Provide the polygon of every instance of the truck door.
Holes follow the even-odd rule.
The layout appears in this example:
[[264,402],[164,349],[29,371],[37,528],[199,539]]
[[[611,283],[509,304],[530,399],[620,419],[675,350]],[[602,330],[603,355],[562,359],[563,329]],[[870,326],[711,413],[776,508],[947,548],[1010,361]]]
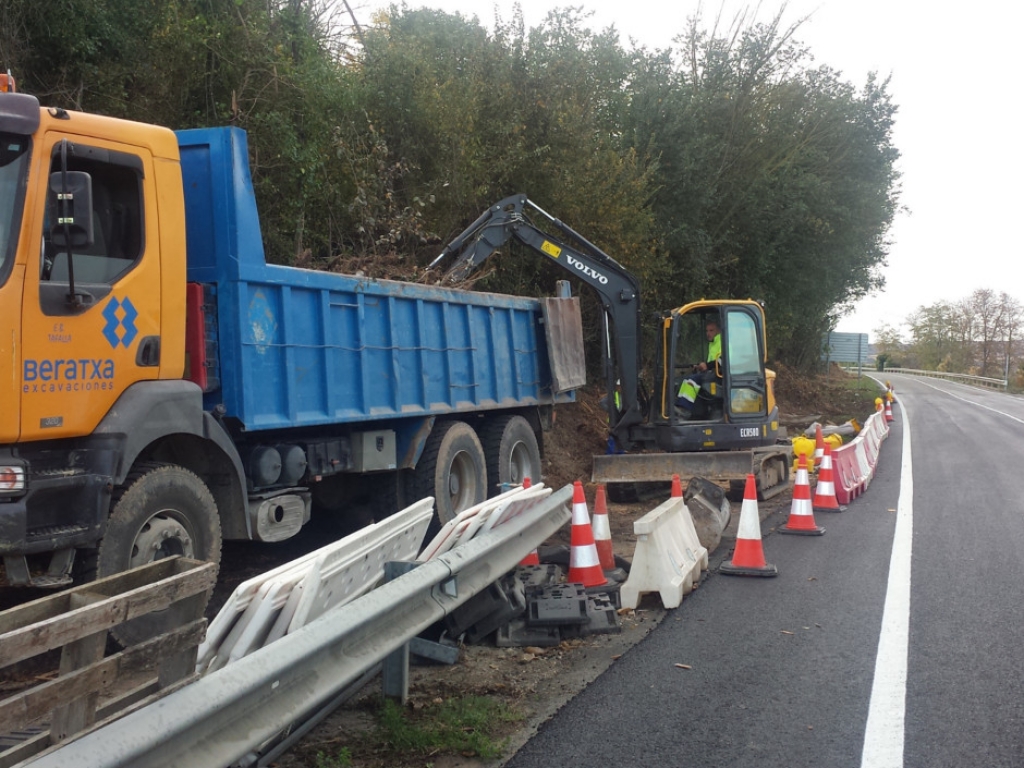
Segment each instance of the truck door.
[[725,368],[723,376],[726,390],[726,413],[730,421],[740,421],[751,418],[764,418],[767,414],[767,394],[762,343],[763,335],[759,321],[752,308],[744,306],[725,308],[725,319],[723,361]]
[[29,150],[31,142],[28,136],[0,131],[0,404],[0,445],[17,441],[20,423],[16,415],[19,411],[20,390],[17,384],[18,351],[16,342],[20,337],[20,313],[18,309],[22,302],[24,265],[18,262],[20,233],[22,228],[23,210],[30,155]]
[[[69,250],[57,235],[55,194],[38,192],[32,213],[39,252],[28,261],[23,308],[21,377],[22,414],[21,433],[22,440],[56,438],[87,434],[92,431],[125,389],[137,381],[159,377],[161,297],[152,157],[144,149],[93,139],[72,139],[62,148],[62,138],[49,131],[39,149],[37,184],[48,185],[50,175],[64,170],[88,173],[91,183],[93,242]],[[72,272],[78,302],[68,299]]]

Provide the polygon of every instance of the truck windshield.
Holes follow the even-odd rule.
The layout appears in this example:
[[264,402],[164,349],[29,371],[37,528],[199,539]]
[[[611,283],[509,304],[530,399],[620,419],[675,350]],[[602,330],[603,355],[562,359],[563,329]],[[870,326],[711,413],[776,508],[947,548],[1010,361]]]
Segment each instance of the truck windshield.
[[29,155],[30,140],[27,136],[4,132],[0,132],[0,286],[4,285],[12,267],[17,246],[17,238],[20,228]]

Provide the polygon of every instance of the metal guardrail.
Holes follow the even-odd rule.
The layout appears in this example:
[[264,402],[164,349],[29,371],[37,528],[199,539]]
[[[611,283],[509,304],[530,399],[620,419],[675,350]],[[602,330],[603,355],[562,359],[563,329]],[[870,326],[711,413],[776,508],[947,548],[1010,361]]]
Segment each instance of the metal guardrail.
[[244,758],[332,697],[381,660],[516,566],[530,551],[569,521],[572,486],[566,486],[523,514],[335,610],[286,637],[139,710],[40,756],[32,765],[37,768],[73,765],[77,768],[152,768],[187,765],[193,768],[222,768]]
[[898,368],[887,368],[880,372],[881,374],[894,373],[927,377],[959,382],[972,386],[1006,390],[1008,385],[1008,380],[945,372]]

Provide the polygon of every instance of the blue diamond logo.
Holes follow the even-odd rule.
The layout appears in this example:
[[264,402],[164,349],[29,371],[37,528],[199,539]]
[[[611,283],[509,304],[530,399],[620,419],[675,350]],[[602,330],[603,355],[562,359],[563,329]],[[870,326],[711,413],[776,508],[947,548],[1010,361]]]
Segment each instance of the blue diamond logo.
[[112,297],[102,312],[102,315],[106,321],[102,331],[104,336],[112,348],[116,349],[120,340],[118,334],[120,323],[117,312],[121,305],[116,297]]
[[138,334],[138,330],[135,322],[138,316],[138,312],[128,297],[122,302],[113,296],[101,313],[106,322],[103,328],[102,333],[112,348],[116,349],[121,344],[128,349]]
[[120,304],[123,311],[122,325],[124,329],[121,341],[126,348],[130,347],[138,332],[135,321],[138,316],[138,312],[134,307],[130,299],[127,298]]

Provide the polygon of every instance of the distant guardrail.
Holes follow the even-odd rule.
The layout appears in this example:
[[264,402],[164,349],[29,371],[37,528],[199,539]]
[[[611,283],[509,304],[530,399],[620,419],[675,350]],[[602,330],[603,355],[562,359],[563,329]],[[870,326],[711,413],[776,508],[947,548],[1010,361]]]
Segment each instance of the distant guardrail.
[[894,373],[935,378],[963,383],[972,386],[1006,390],[1009,383],[1004,379],[1000,379],[937,371],[933,371],[899,368],[886,368],[881,373]]

